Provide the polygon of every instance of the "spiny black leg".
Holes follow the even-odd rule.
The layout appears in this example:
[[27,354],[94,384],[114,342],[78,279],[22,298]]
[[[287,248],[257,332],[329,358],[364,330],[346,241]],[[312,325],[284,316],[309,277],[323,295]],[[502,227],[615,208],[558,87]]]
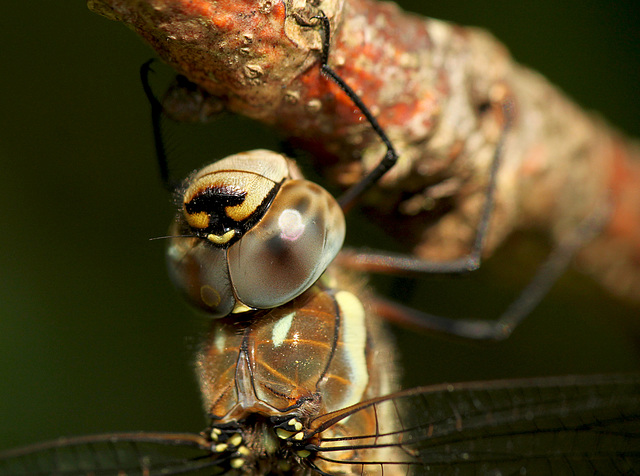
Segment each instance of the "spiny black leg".
[[[348,210],[362,194],[378,181],[386,172],[396,164],[398,156],[392,143],[371,112],[358,95],[328,64],[331,36],[330,22],[323,11],[309,20],[316,19],[320,21],[324,33],[321,62],[321,71],[340,87],[364,116],[385,145],[387,149],[385,155],[375,168],[371,171],[359,182],[347,190],[338,200],[343,210]],[[306,26],[312,26],[309,22],[297,16],[299,23]]]
[[[485,201],[475,239],[469,254],[459,259],[447,261],[426,261],[406,255],[393,255],[371,251],[360,251],[344,250],[339,257],[340,262],[346,266],[369,271],[396,274],[453,274],[470,272],[479,268],[494,206],[497,180],[504,144],[513,120],[514,113],[512,102],[508,99],[502,102],[503,118],[503,128],[491,163]],[[398,156],[389,138],[361,99],[328,64],[330,45],[330,20],[321,12],[310,19],[320,20],[324,32],[321,63],[321,70],[343,90],[365,117],[386,146],[387,151],[384,157],[376,167],[358,183],[345,192],[338,202],[345,211],[370,187],[378,181],[397,161]],[[298,16],[300,24],[311,26],[311,23]]]
[[[513,106],[510,100],[505,100],[502,104],[504,124],[489,171],[489,181],[486,193],[486,197],[475,239],[470,252],[467,256],[455,260],[438,262],[426,261],[405,255],[392,255],[367,251],[354,252],[348,249],[342,253],[340,259],[342,264],[359,269],[397,274],[420,273],[438,273],[447,274],[464,273],[478,269],[487,235],[491,216],[494,208],[497,177],[501,162],[502,152],[507,135],[513,120]],[[375,168],[358,183],[345,192],[338,200],[344,211],[348,210],[360,196],[364,192],[373,185],[397,162],[398,156],[392,143],[373,115],[361,99],[328,64],[330,45],[330,21],[322,11],[320,14],[311,18],[319,20],[324,30],[321,64],[321,70],[343,90],[365,117],[387,148],[385,156]],[[302,24],[311,24],[298,16],[298,21]]]
[[[605,221],[608,212],[601,208],[586,219],[554,249],[516,300],[494,321],[467,319],[450,319],[425,313],[380,299],[374,300],[374,307],[384,317],[402,323],[467,338],[498,340],[508,337],[517,326],[537,305],[564,271],[577,250],[597,234]],[[338,259],[341,264],[358,269],[396,274],[464,273],[478,269],[488,233],[490,220],[494,209],[497,181],[505,141],[513,121],[514,114],[512,102],[508,99],[502,102],[503,118],[503,129],[495,150],[490,168],[485,200],[473,245],[468,255],[459,259],[442,262],[426,261],[407,255],[393,255],[372,251],[343,251]],[[387,152],[379,164],[360,182],[347,191],[339,200],[343,209],[348,209],[360,195],[370,187],[396,163],[398,156],[389,139],[360,97],[328,65],[330,42],[330,21],[323,12],[311,18],[320,21],[324,31],[321,71],[336,83],[347,95],[365,117],[387,147]],[[309,22],[299,18],[301,24],[311,26]]]
[[494,208],[498,173],[500,168],[504,144],[513,121],[514,114],[512,102],[508,99],[501,103],[503,114],[503,126],[489,170],[489,178],[485,195],[485,201],[474,241],[470,251],[467,255],[457,259],[444,261],[427,261],[408,255],[397,255],[371,250],[357,250],[346,249],[341,252],[338,259],[341,264],[350,268],[379,273],[410,275],[421,274],[456,274],[465,273],[477,270],[480,266],[482,253],[488,233],[490,221]]
[[566,269],[570,261],[578,250],[600,232],[609,215],[610,207],[606,204],[601,206],[588,217],[553,250],[521,293],[495,321],[476,319],[454,319],[428,314],[381,298],[373,298],[373,309],[383,317],[401,325],[439,332],[459,337],[478,340],[501,340],[507,338],[513,331],[535,308]]
[[151,119],[152,123],[154,144],[160,176],[164,188],[171,192],[175,192],[176,184],[171,180],[163,137],[161,123],[163,109],[162,105],[153,92],[149,82],[149,73],[154,71],[151,66],[155,59],[150,59],[140,67],[140,77],[143,89],[151,107]]

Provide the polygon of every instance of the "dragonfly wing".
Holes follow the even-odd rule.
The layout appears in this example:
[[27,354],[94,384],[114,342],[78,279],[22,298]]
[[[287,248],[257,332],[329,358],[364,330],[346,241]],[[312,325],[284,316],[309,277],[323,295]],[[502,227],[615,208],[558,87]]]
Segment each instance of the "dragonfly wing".
[[[307,447],[315,456],[306,461],[321,474],[492,474],[636,474],[640,472],[640,376],[586,376],[469,383],[421,387],[366,401],[316,418],[305,436],[314,442]],[[141,475],[218,474],[229,468],[227,460],[211,451],[210,444],[201,436],[193,434],[129,433],[63,439],[0,454],[0,475]],[[364,434],[349,430],[351,424],[364,414],[373,415],[375,432]]]
[[204,438],[196,434],[154,433],[121,433],[78,437],[58,440],[0,453],[0,475],[23,476],[54,475],[58,476],[103,475],[124,475],[131,476],[216,474],[217,462]]
[[[316,433],[320,433],[346,418],[373,407],[376,415],[376,434],[322,439],[319,445],[318,457],[329,462],[344,462],[362,449],[379,456],[359,467],[367,474],[409,473],[458,474],[637,474],[640,470],[640,376],[588,376],[584,377],[562,377],[441,385],[417,388],[361,403],[340,411],[320,417],[312,423]],[[378,448],[380,453],[372,453],[371,448]]]

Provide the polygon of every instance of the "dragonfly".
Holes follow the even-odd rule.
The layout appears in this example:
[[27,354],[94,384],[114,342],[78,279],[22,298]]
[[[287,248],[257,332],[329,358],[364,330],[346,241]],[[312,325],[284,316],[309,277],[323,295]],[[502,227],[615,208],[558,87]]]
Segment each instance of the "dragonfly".
[[[114,442],[114,446],[119,448],[121,444],[126,443],[126,437],[114,435],[113,434],[110,441]],[[106,441],[105,440],[95,439],[94,439],[89,438],[85,439],[83,444],[87,443],[99,445],[102,443],[106,443]],[[566,386],[568,387],[571,382],[571,380],[562,380],[557,383],[561,387]],[[149,443],[154,443],[151,441],[144,441],[143,442],[144,438],[142,438],[138,440],[136,444],[138,443],[142,444]],[[596,385],[597,379],[590,381],[588,386],[591,386]],[[447,387],[447,391],[453,391],[454,387],[455,386],[450,386],[452,387]],[[399,395],[396,398],[396,400],[400,401],[400,399],[404,398],[403,396]],[[177,444],[179,440],[174,438],[173,442]],[[540,385],[544,387],[543,382],[538,382]],[[546,382],[550,385],[553,386],[553,382]],[[523,384],[520,386],[526,387],[525,383],[521,382]],[[349,449],[350,451],[354,451],[354,450],[351,446]],[[624,393],[624,390],[620,389],[619,389],[621,393]],[[206,451],[210,451],[210,447],[207,447]],[[528,382],[531,386],[534,382]],[[168,451],[168,450],[165,446],[164,451]],[[152,438],[154,437],[147,435],[147,437]],[[166,438],[168,439],[164,441],[171,440],[171,438]],[[625,466],[621,466],[621,468],[625,469]],[[518,385],[518,383],[514,383],[514,385]],[[412,400],[417,400],[414,398],[412,398]],[[435,392],[438,389],[434,389]],[[418,390],[416,391],[420,391],[422,390]],[[161,440],[157,440],[155,441],[159,441]],[[462,458],[464,459],[464,455]],[[405,397],[408,398],[410,397]],[[156,437],[157,439],[157,434]],[[193,434],[192,437],[194,436]]]
[[[313,285],[291,300],[287,294],[283,303],[261,304],[268,309],[228,314],[221,286],[216,285],[217,300],[199,284],[190,297],[202,307],[223,304],[222,318],[214,320],[195,362],[210,427],[198,434],[154,433],[121,433],[65,439],[0,453],[0,474],[59,474],[404,474],[441,473],[455,466],[473,472],[595,471],[624,473],[636,470],[640,377],[631,375],[551,378],[442,385],[398,391],[393,345],[365,295],[347,272],[337,265],[331,265],[317,282],[312,274]],[[243,153],[197,171],[183,190],[182,210],[174,224],[168,256],[174,279],[190,295],[190,281],[216,283],[217,271],[228,263],[234,283],[232,246],[257,247],[243,242],[254,229],[262,230],[275,221],[284,233],[275,238],[289,240],[302,222],[293,220],[293,228],[281,224],[282,209],[292,210],[278,202],[306,202],[298,211],[313,215],[302,223],[338,228],[338,245],[344,232],[344,222],[330,218],[340,209],[335,201],[291,172],[286,162],[280,167],[261,151],[257,158]],[[269,202],[263,217],[241,233],[214,220],[213,208],[223,217],[241,217],[239,224],[249,220],[272,193],[270,184],[284,182]],[[228,252],[203,276],[200,261],[211,261],[211,252],[202,253],[202,243],[229,244]],[[252,286],[247,293],[234,291],[230,307],[252,303],[253,294],[266,291]],[[297,188],[311,187],[316,207]],[[248,187],[240,204],[233,200]],[[243,267],[261,264],[253,257]],[[280,191],[294,189],[293,199]],[[282,249],[280,242],[267,251]]]
[[448,474],[453,471],[465,474],[567,474],[629,474],[640,469],[640,376],[629,375],[566,377],[435,385],[388,393],[397,388],[391,343],[379,319],[366,310],[357,293],[331,270],[318,283],[289,303],[244,319],[215,319],[195,362],[210,426],[200,433],[116,433],[63,439],[0,453],[0,475],[33,475],[288,474]]

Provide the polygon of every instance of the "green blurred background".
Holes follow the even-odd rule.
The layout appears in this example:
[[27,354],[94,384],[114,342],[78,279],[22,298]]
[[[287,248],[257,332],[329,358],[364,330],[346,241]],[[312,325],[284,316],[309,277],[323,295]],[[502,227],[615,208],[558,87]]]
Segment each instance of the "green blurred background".
[[[131,31],[88,11],[82,1],[13,2],[3,10],[1,60],[0,197],[2,232],[0,244],[0,448],[66,435],[119,430],[199,430],[204,424],[191,358],[204,328],[203,321],[188,310],[173,291],[165,275],[162,242],[147,239],[164,234],[173,213],[170,201],[159,185],[154,162],[147,105],[138,82],[138,67],[153,54]],[[640,82],[640,46],[638,10],[633,1],[497,2],[458,1],[432,2],[400,1],[405,8],[463,24],[487,27],[510,47],[516,58],[546,75],[586,107],[598,110],[627,133],[640,136],[638,86]],[[590,279],[570,272],[514,336],[504,344],[480,345],[440,339],[399,330],[394,331],[412,361],[406,365],[405,385],[502,377],[637,370],[640,366],[635,320],[640,318],[640,306],[627,305],[606,295]],[[420,285],[421,307],[447,315],[494,316],[515,295],[546,251],[537,244],[516,237],[478,276],[465,281],[430,280]],[[205,130],[213,147],[187,169],[231,153],[258,147],[277,148],[278,140],[271,131],[245,120],[227,117]],[[357,216],[349,228],[349,240],[357,243],[370,242],[362,234]]]

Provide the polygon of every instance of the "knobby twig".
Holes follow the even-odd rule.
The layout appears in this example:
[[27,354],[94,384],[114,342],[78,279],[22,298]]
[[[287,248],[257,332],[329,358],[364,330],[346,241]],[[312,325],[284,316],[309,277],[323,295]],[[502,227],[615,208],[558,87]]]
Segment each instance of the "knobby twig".
[[603,233],[580,253],[580,264],[614,293],[637,299],[640,295],[640,145],[620,136],[600,120],[583,112],[540,76],[514,63],[505,48],[487,33],[405,13],[395,5],[371,0],[88,0],[91,9],[109,18],[124,22],[145,39],[163,59],[200,88],[173,91],[181,100],[164,104],[182,119],[202,119],[223,104],[228,110],[270,123],[311,151],[327,178],[347,188],[383,156],[385,150],[344,93],[319,72],[322,32],[298,20],[316,15],[320,8],[330,18],[333,34],[329,65],[363,98],[401,153],[399,164],[383,178],[380,188],[368,195],[366,206],[380,223],[412,246],[416,254],[428,259],[452,259],[465,253],[472,242],[484,197],[488,168],[501,131],[500,103],[508,97],[515,104],[516,118],[506,143],[486,257],[514,230],[528,228],[544,230],[557,242],[593,211],[599,204],[609,201],[613,210]]

